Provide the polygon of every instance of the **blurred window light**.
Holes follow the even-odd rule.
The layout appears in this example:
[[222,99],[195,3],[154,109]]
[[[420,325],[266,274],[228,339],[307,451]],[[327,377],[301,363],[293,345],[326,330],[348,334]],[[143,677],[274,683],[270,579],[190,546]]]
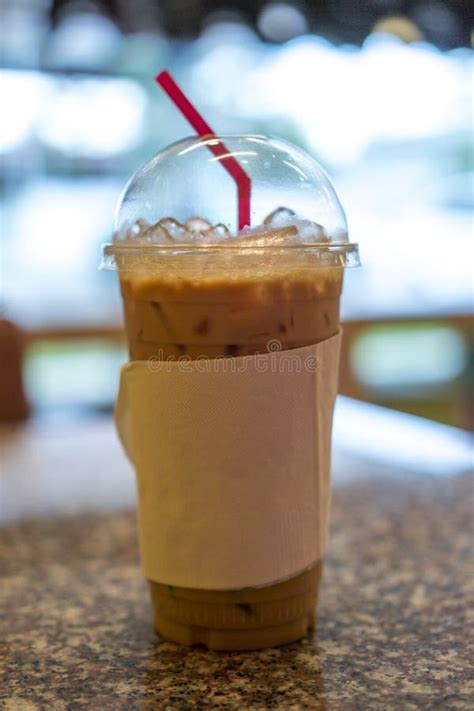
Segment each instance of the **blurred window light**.
[[393,36],[379,34],[370,36],[361,50],[350,48],[336,48],[324,39],[311,35],[300,37],[278,47],[269,48],[256,43],[251,46],[238,46],[227,43],[215,44],[197,58],[193,68],[193,84],[209,104],[235,117],[275,121],[277,115],[294,124],[311,149],[317,152],[321,158],[335,164],[344,164],[356,160],[372,145],[459,133],[470,134],[470,115],[471,91],[469,78],[473,55],[444,54],[425,43],[405,44]]
[[305,34],[308,30],[308,23],[305,15],[301,9],[295,5],[281,2],[273,2],[264,6],[261,11],[257,21],[257,25],[260,32],[265,39],[275,42],[284,42],[300,35]]
[[40,49],[48,32],[49,24],[49,7],[52,0],[0,0],[0,33],[1,63],[14,67],[36,67],[40,57]]
[[196,99],[203,103],[227,112],[231,111],[238,116],[255,115],[260,109],[260,103],[257,99],[250,111],[248,94],[245,95],[245,108],[241,108],[240,92],[246,91],[246,78],[250,77],[255,70],[256,63],[260,57],[260,48],[258,44],[235,42],[235,38],[232,34],[229,41],[222,42],[222,35],[216,35],[209,43],[205,34],[198,42],[201,55],[188,73],[188,80]]
[[100,1],[92,0],[61,0],[59,3],[55,2],[56,10],[55,15],[58,23],[60,23],[71,15],[75,15],[81,13],[88,13],[92,14],[100,12]]
[[116,387],[116,373],[126,360],[126,349],[119,344],[93,339],[75,340],[39,341],[28,347],[26,361],[26,382],[29,399],[35,406],[44,408],[53,407],[90,407],[102,408],[109,407],[114,399]]
[[[352,454],[397,466],[418,473],[426,473],[432,476],[452,476],[472,469],[474,439],[470,434],[461,430],[400,412],[338,396],[335,411],[333,437],[335,448]],[[344,480],[347,481],[351,473],[344,473]]]
[[434,206],[438,205],[447,208],[453,208],[461,210],[474,210],[474,171],[471,170],[460,173],[456,173],[444,176],[427,184],[419,197]]
[[96,69],[105,66],[113,61],[117,55],[122,43],[122,36],[119,30],[112,20],[101,14],[81,11],[81,12],[68,13],[53,33],[48,43],[45,54],[45,62],[49,66],[78,69]]
[[70,156],[85,156],[93,158],[101,158],[124,152],[133,148],[138,144],[142,136],[147,97],[143,89],[136,83],[130,80],[120,79],[104,80],[87,79],[71,81],[65,86],[59,87],[55,97],[41,123],[39,133],[44,142],[53,148]]
[[198,45],[222,44],[226,43],[239,44],[250,44],[258,39],[254,29],[248,24],[240,13],[234,10],[217,10],[207,15],[204,21],[201,36],[197,43]]
[[[397,194],[392,207],[375,214],[376,209],[366,202],[364,208],[352,201],[350,210],[352,239],[364,245],[365,288],[361,296],[368,303],[372,302],[371,313],[393,313],[397,311],[410,314],[431,313],[469,312],[472,308],[472,218],[468,211],[438,209],[412,204],[413,209],[400,209],[403,198]],[[451,244],[455,252],[450,253]],[[359,204],[363,199],[360,193]]]
[[119,58],[114,66],[118,72],[130,76],[130,75],[150,77],[150,67],[161,67],[164,63],[164,53],[167,47],[167,40],[164,34],[156,29],[147,30],[125,35]]
[[46,77],[32,72],[20,72],[5,70],[0,70],[0,95],[2,99],[2,109],[0,113],[0,153],[6,153],[19,148],[33,136],[36,123],[54,92],[54,83]]
[[392,35],[407,43],[420,41],[423,39],[423,35],[415,23],[405,16],[397,15],[383,17],[374,25],[373,32]]
[[425,387],[429,385],[442,385],[460,376],[468,365],[469,349],[462,334],[451,326],[426,324],[402,324],[370,327],[358,337],[353,346],[351,354],[351,363],[357,376],[366,387],[394,389]]
[[101,323],[108,317],[116,319],[119,312],[114,290],[110,289],[108,298],[101,301],[96,296],[102,289],[114,285],[97,270],[100,243],[110,239],[112,215],[123,184],[123,178],[83,177],[75,175],[67,179],[63,177],[30,179],[10,193],[10,197],[2,205],[2,260],[3,271],[2,298],[12,317],[28,327],[38,328],[50,324],[90,324]]
[[23,280],[23,290],[36,289],[39,282],[43,280],[45,291],[51,287],[50,280],[54,276],[56,284],[62,288],[71,284],[71,279],[76,279],[81,272],[90,268],[90,252],[95,250],[102,237],[108,235],[111,225],[111,217],[122,181],[108,181],[101,179],[77,178],[73,180],[55,179],[28,181],[5,211],[5,235],[11,236],[5,250],[6,273],[12,286],[16,285],[16,274]]

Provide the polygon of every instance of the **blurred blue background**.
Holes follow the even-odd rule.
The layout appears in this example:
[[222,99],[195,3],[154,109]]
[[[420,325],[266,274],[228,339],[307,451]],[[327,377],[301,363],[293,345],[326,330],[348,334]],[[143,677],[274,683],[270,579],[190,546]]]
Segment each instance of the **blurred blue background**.
[[300,145],[324,165],[334,182],[347,213],[351,240],[359,242],[364,267],[347,274],[343,309],[346,337],[340,389],[346,394],[467,427],[471,419],[468,398],[473,347],[469,337],[469,313],[472,308],[472,54],[467,3],[436,0],[396,0],[293,2],[182,0],[106,0],[3,0],[1,21],[0,130],[1,309],[4,315],[19,325],[26,334],[25,378],[28,397],[38,412],[109,410],[113,404],[118,369],[126,358],[121,332],[121,310],[115,274],[98,271],[102,243],[110,239],[115,204],[127,179],[137,166],[169,143],[191,133],[189,126],[154,83],[154,74],[167,67],[217,132],[246,132],[278,135]]

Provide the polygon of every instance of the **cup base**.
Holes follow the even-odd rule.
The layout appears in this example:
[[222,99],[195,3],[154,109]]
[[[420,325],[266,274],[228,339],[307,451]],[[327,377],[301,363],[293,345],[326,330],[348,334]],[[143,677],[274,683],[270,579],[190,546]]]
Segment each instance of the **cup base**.
[[217,629],[181,624],[166,618],[156,611],[154,622],[155,631],[164,638],[186,646],[204,645],[207,649],[217,651],[239,651],[265,649],[295,642],[305,637],[316,624],[316,616],[314,610],[305,616],[281,625],[269,627],[250,629]]
[[232,591],[208,591],[168,586],[150,581],[152,599],[155,612],[154,624],[156,632],[166,638],[188,646],[201,644],[212,650],[244,650],[261,649],[290,643],[302,638],[315,624],[315,615],[322,565],[320,561],[308,570],[289,580],[263,588],[250,588]]

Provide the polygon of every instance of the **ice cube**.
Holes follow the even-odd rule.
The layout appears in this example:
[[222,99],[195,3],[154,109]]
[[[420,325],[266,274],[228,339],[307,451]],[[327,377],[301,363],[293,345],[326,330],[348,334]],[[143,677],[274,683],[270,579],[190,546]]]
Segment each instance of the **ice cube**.
[[131,234],[131,229],[130,222],[126,221],[116,230],[113,237],[114,241],[125,241],[129,239]]
[[152,229],[153,231],[160,230],[164,232],[167,238],[167,241],[176,242],[186,242],[191,239],[191,232],[181,223],[172,217],[168,217],[160,220]]
[[294,224],[297,230],[298,241],[306,243],[315,243],[326,242],[328,241],[328,237],[323,226],[315,222],[304,219],[295,219]]
[[267,226],[277,227],[284,226],[291,224],[294,220],[295,216],[295,212],[285,207],[278,207],[265,218],[263,224]]
[[132,235],[138,235],[149,228],[150,227],[150,223],[145,220],[146,219],[140,218],[134,222],[130,228],[130,231]]
[[218,223],[212,227],[210,231],[216,239],[216,241],[229,238],[230,236],[230,232],[226,225],[222,223]]
[[243,229],[239,235],[239,242],[246,247],[263,247],[284,246],[294,242],[294,238],[297,233],[296,227],[293,224],[285,227],[275,228],[267,226],[267,230],[261,227]]
[[138,242],[141,244],[165,244],[174,243],[175,240],[171,238],[168,232],[163,228],[158,224],[150,226],[150,227],[139,234],[136,240]]
[[190,218],[186,221],[185,225],[188,230],[193,233],[203,233],[212,228],[211,224],[203,218],[196,216]]
[[216,244],[217,240],[213,232],[212,228],[211,228],[201,233],[193,233],[194,244],[198,246],[203,245],[209,245]]
[[289,227],[294,226],[295,230],[294,236],[298,242],[315,243],[330,241],[323,226],[310,220],[300,217],[293,211],[284,207],[279,207],[264,219],[264,226],[273,228],[278,227]]

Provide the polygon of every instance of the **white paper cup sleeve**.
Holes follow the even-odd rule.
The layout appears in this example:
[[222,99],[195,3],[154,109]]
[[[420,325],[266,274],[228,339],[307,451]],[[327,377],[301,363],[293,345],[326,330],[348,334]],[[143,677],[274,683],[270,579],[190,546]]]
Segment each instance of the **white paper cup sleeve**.
[[266,586],[295,576],[322,558],[326,545],[330,483],[330,446],[333,408],[336,395],[340,334],[308,347],[253,356],[192,361],[142,361],[129,363],[122,370],[115,420],[123,444],[136,469],[138,485],[139,532],[142,563],[145,575],[151,580],[174,586],[214,590],[226,590]]

